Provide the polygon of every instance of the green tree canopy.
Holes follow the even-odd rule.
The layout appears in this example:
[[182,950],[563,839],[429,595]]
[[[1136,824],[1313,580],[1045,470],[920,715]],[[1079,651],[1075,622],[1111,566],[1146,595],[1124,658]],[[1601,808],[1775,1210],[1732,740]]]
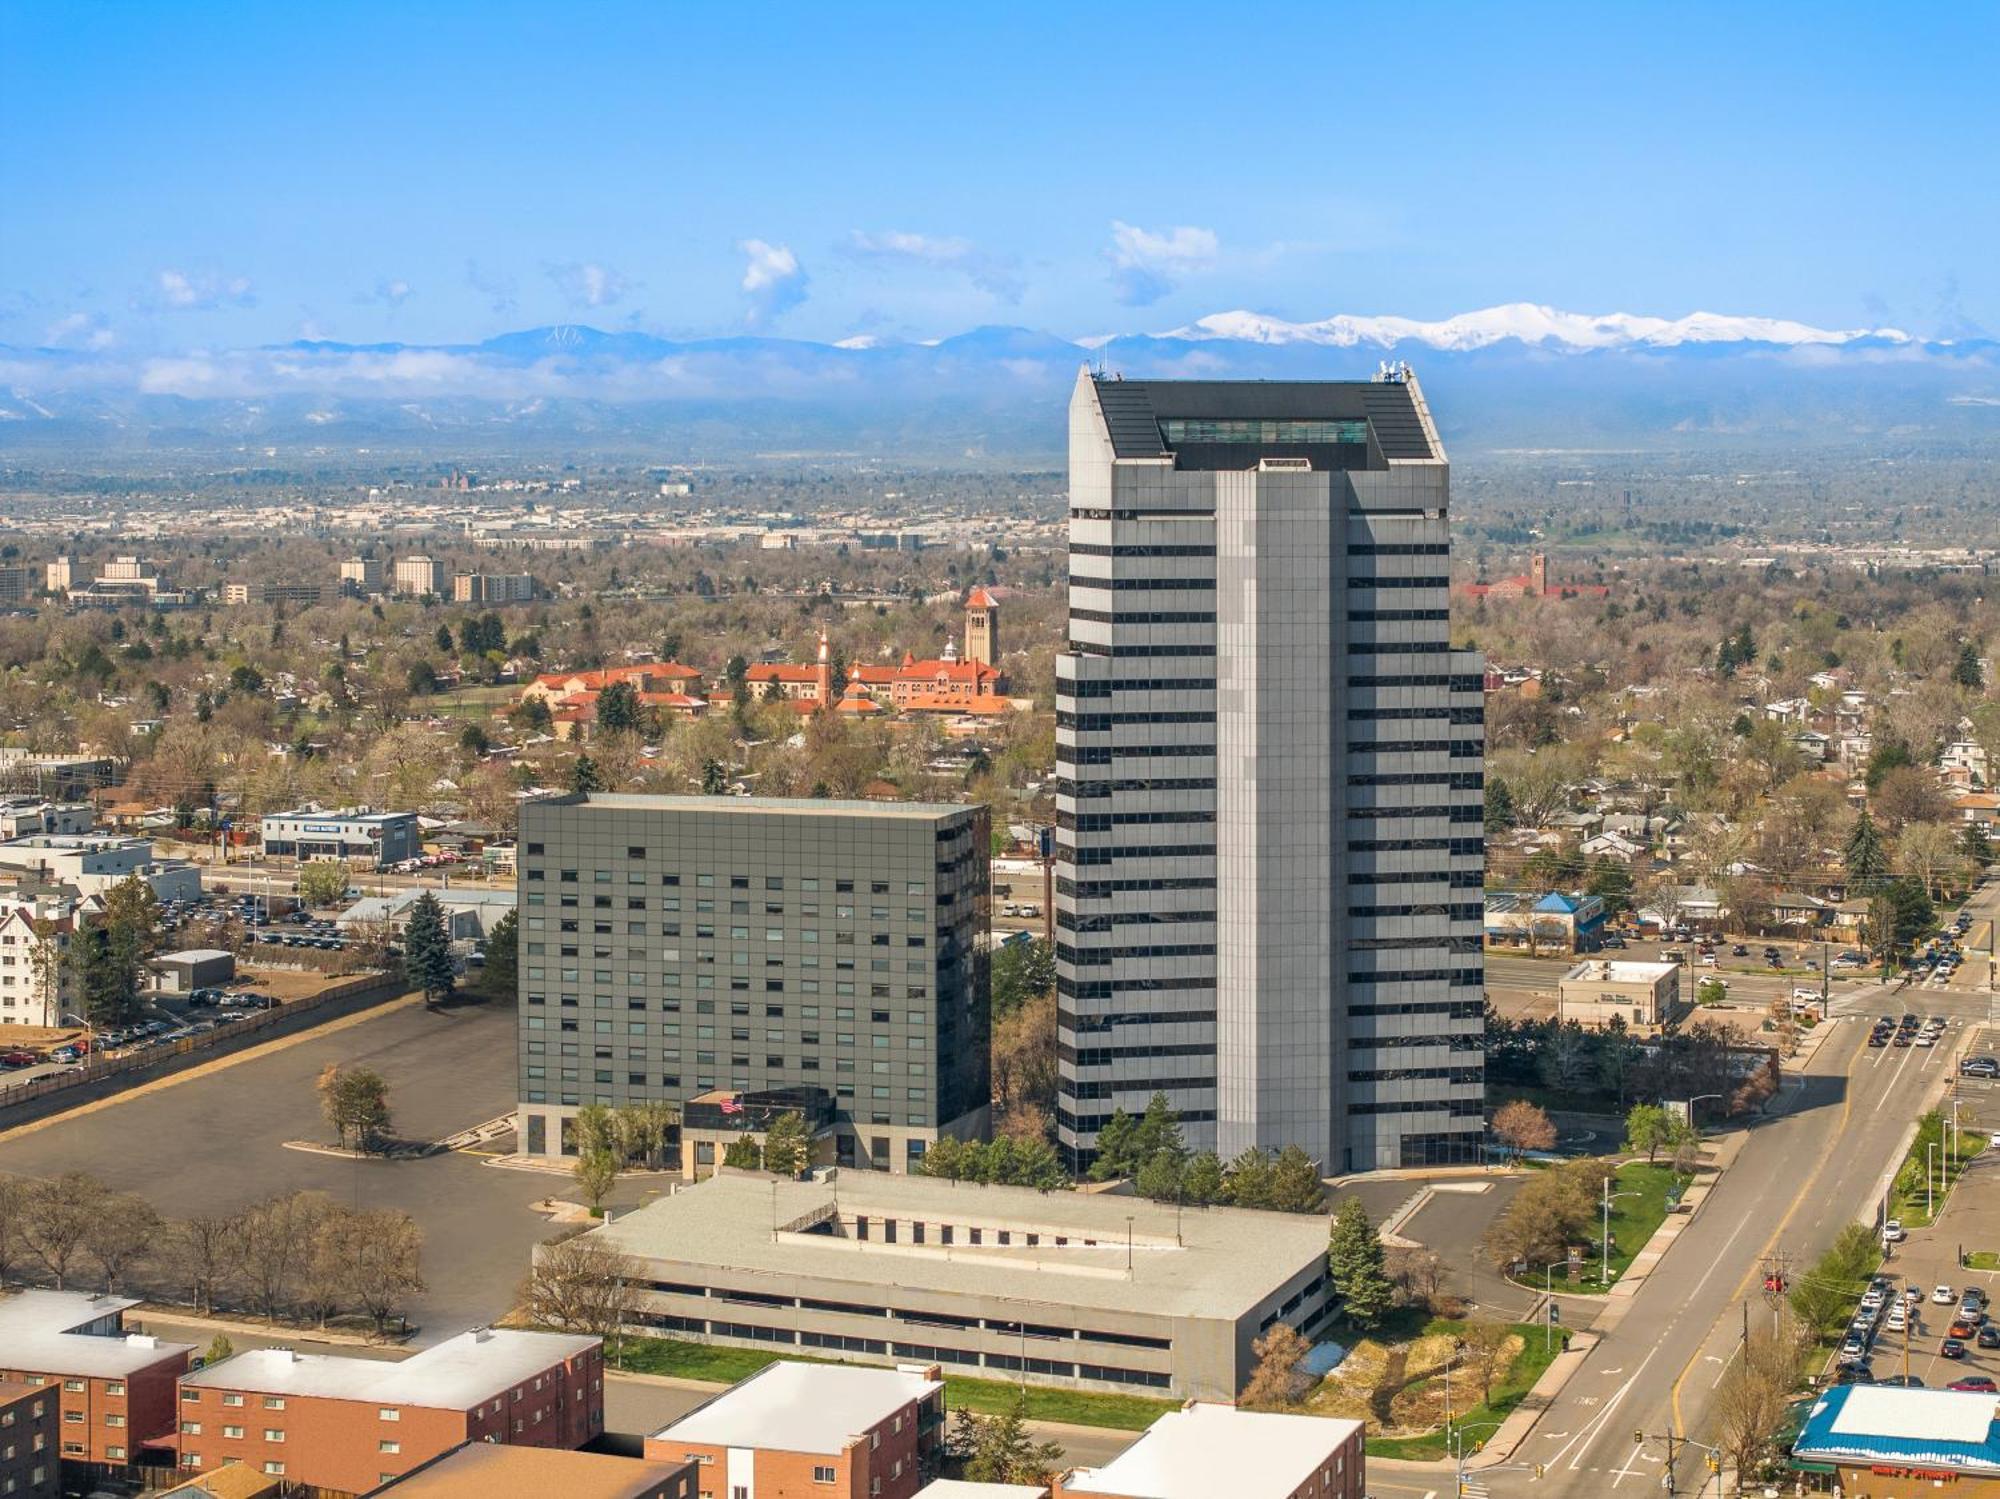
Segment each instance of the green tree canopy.
[[404,967],[409,980],[423,992],[427,1004],[434,1005],[452,994],[457,981],[442,909],[434,894],[426,889],[413,905],[404,933]]

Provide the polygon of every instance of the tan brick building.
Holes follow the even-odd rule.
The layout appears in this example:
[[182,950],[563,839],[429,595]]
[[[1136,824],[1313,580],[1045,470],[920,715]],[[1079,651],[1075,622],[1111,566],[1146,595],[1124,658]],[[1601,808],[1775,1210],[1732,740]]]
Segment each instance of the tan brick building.
[[698,1499],[872,1499],[912,1499],[934,1474],[944,1426],[944,1388],[936,1367],[869,1368],[781,1361],[738,1383],[645,1440],[645,1455],[653,1460],[685,1460],[699,1465]]
[[1057,1478],[1054,1499],[1252,1499],[1365,1499],[1365,1466],[1362,1423],[1350,1420],[1248,1411],[1221,1404],[1193,1402],[1161,1418],[1119,1457],[1097,1469],[1076,1469]]
[[0,1301],[0,1380],[56,1390],[58,1398],[58,1456],[76,1478],[96,1478],[122,1472],[137,1461],[140,1447],[170,1442],[174,1419],[174,1385],[195,1352],[193,1347],[124,1331],[123,1314],[138,1303],[129,1299],[30,1289]]
[[363,1494],[467,1442],[574,1449],[596,1438],[603,1430],[603,1370],[601,1342],[593,1337],[479,1328],[395,1363],[273,1349],[247,1351],[183,1377],[179,1391],[179,1463],[186,1472],[210,1471],[235,1460],[271,1476],[341,1494]]

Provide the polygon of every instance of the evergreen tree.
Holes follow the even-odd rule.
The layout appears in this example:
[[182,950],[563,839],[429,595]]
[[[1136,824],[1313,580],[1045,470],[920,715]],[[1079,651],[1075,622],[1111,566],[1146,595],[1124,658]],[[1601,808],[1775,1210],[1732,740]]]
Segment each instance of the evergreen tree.
[[435,646],[441,653],[450,654],[454,649],[454,643],[452,634],[447,624],[440,623],[435,634]]
[[515,911],[509,910],[497,920],[486,938],[485,964],[480,986],[488,995],[509,1000],[515,997],[518,979],[518,925]]
[[1490,836],[1508,831],[1516,826],[1518,816],[1510,789],[1505,781],[1496,775],[1487,780],[1485,788],[1485,830]]
[[1045,1484],[1052,1480],[1064,1455],[1059,1444],[1034,1441],[1026,1431],[1026,1392],[1018,1392],[1004,1415],[982,1419],[971,1457],[966,1464],[965,1476],[973,1482]]
[[1182,1201],[1190,1205],[1204,1206],[1225,1201],[1227,1190],[1221,1163],[1213,1151],[1205,1151],[1193,1157],[1188,1163],[1181,1182]]
[[579,754],[572,767],[570,781],[571,793],[587,795],[602,791],[605,787],[594,761],[588,754]]
[[1167,1150],[1185,1156],[1185,1145],[1177,1116],[1170,1106],[1163,1091],[1154,1091],[1135,1131],[1135,1152],[1141,1165],[1156,1152]]
[[1963,642],[1953,671],[1953,680],[1957,685],[1975,692],[1984,690],[1983,669],[1975,643],[1970,640]]
[[772,1121],[767,1130],[763,1149],[764,1169],[776,1174],[796,1178],[804,1173],[810,1162],[811,1133],[799,1111],[788,1111]]
[[711,759],[704,762],[702,769],[702,794],[719,796],[727,793],[727,780],[724,768],[717,760]]
[[1844,852],[1844,863],[1848,880],[1850,897],[1856,898],[1871,893],[1881,882],[1887,871],[1888,863],[1885,844],[1868,811],[1864,807],[1849,835]]
[[434,894],[426,889],[413,906],[405,931],[405,971],[408,979],[422,990],[427,1006],[433,1006],[452,994],[455,984],[455,973],[442,910]]
[[1325,1210],[1325,1188],[1315,1164],[1302,1148],[1296,1145],[1288,1145],[1278,1155],[1272,1166],[1271,1204],[1276,1210],[1295,1213],[1317,1213]]
[[755,1140],[747,1135],[731,1143],[725,1151],[722,1164],[733,1169],[758,1170],[763,1166],[762,1155]]
[[1362,1202],[1352,1195],[1344,1199],[1334,1219],[1329,1244],[1329,1276],[1335,1292],[1341,1297],[1348,1322],[1364,1331],[1375,1327],[1390,1307],[1394,1290],[1385,1273],[1383,1246]]
[[608,733],[639,731],[642,723],[643,709],[635,689],[630,682],[617,681],[604,688],[595,704],[596,727],[601,731]]
[[1225,1178],[1228,1201],[1239,1207],[1254,1209],[1268,1209],[1272,1207],[1272,1162],[1268,1154],[1257,1147],[1251,1147],[1232,1160],[1226,1169]]
[[1132,1175],[1136,1171],[1139,1160],[1137,1145],[1137,1123],[1120,1106],[1099,1130],[1096,1156],[1090,1172],[1092,1181],[1106,1181]]

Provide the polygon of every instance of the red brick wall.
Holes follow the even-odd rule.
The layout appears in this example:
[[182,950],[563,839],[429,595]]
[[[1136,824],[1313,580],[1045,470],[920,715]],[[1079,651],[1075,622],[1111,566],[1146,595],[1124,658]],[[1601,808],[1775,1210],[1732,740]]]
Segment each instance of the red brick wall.
[[[837,1455],[792,1452],[776,1448],[757,1448],[754,1462],[757,1499],[870,1499],[873,1480],[881,1479],[880,1499],[911,1499],[924,1484],[917,1404],[912,1402],[900,1411],[900,1432],[895,1416],[885,1421]],[[698,1495],[703,1499],[728,1499],[728,1449],[710,1444],[676,1441],[670,1432],[663,1438],[647,1437],[644,1456],[657,1461],[699,1461]],[[832,1485],[814,1481],[814,1469],[831,1465],[837,1477]]]
[[[82,1379],[37,1371],[11,1371],[0,1366],[0,1380],[39,1381],[59,1395],[57,1451],[71,1461],[114,1464],[130,1462],[142,1441],[169,1433],[174,1425],[174,1383],[187,1366],[186,1353],[164,1354],[159,1361],[124,1380]],[[82,1451],[66,1451],[68,1446],[80,1446]]]

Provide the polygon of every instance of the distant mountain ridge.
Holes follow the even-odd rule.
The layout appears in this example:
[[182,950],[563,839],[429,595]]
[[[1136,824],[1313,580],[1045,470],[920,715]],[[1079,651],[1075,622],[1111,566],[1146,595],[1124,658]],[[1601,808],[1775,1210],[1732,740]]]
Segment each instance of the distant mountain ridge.
[[463,345],[305,340],[265,347],[153,356],[0,346],[0,449],[292,450],[451,453],[493,449],[719,457],[808,448],[928,458],[1048,457],[1061,450],[1066,393],[1082,365],[1148,378],[1367,378],[1380,358],[1406,359],[1420,371],[1448,444],[1466,447],[1878,442],[1985,443],[2000,435],[2000,345],[1991,340],[1924,341],[1896,328],[1825,329],[1786,319],[1698,312],[1674,319],[1511,303],[1437,320],[1345,315],[1298,323],[1246,311],[1221,312],[1163,332],[1071,339],[1024,327],[984,326],[926,343],[868,336],[829,343],[752,334],[686,339],[568,324],[518,330]]

